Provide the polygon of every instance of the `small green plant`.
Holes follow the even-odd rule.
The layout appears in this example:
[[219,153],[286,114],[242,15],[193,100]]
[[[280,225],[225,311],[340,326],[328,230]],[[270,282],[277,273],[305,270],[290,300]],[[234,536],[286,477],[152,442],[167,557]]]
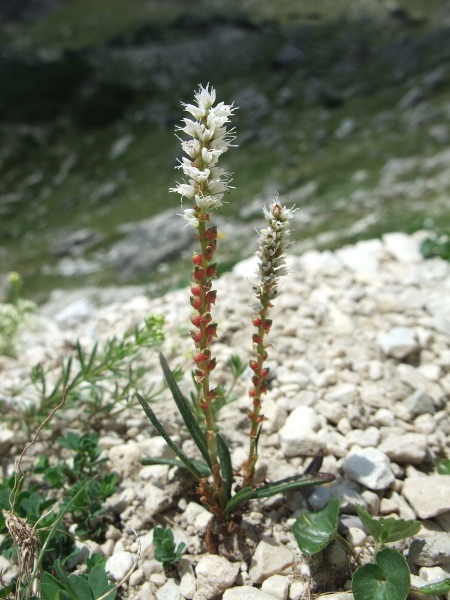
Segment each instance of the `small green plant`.
[[[227,130],[226,126],[234,112],[234,106],[222,103],[215,105],[215,89],[201,88],[195,96],[196,105],[184,104],[185,109],[194,119],[186,118],[177,131],[190,137],[180,143],[188,158],[181,159],[179,167],[186,179],[171,190],[192,202],[193,208],[185,209],[182,216],[194,230],[199,247],[192,257],[192,278],[190,302],[193,311],[191,336],[194,343],[194,411],[181,391],[163,355],[159,356],[165,378],[185,424],[202,457],[202,461],[192,460],[172,440],[142,394],[136,394],[146,414],[159,433],[178,457],[169,461],[189,470],[197,482],[197,491],[201,501],[221,523],[230,520],[240,504],[254,498],[262,498],[290,490],[325,483],[334,479],[333,475],[314,472],[297,475],[281,481],[262,485],[255,481],[255,467],[258,456],[258,443],[265,417],[261,411],[262,397],[267,391],[269,368],[265,365],[271,344],[266,340],[273,322],[267,315],[278,292],[278,279],[286,274],[285,255],[290,233],[289,226],[294,210],[283,206],[276,200],[263,212],[268,225],[260,231],[259,241],[257,281],[252,285],[256,301],[252,309],[255,332],[252,339],[256,357],[249,363],[253,374],[249,394],[252,406],[248,413],[250,425],[248,458],[243,467],[243,486],[233,492],[233,475],[229,448],[219,431],[216,419],[224,397],[211,383],[211,376],[216,366],[212,343],[218,334],[212,313],[218,293],[213,288],[213,280],[217,275],[217,264],[214,260],[218,238],[217,227],[210,224],[213,212],[222,205],[222,198],[230,187],[231,176],[217,165],[220,156],[228,150],[234,138],[234,129]],[[170,462],[166,460],[149,459],[153,462]],[[198,421],[199,415],[204,423],[201,427]],[[240,371],[236,364],[236,374]]]
[[446,475],[450,475],[450,459],[448,458],[439,458],[435,460],[435,462],[438,474]]
[[155,547],[154,557],[157,561],[161,562],[165,571],[170,571],[171,568],[178,563],[186,546],[183,542],[180,542],[177,547],[175,544],[173,531],[169,528],[165,529],[161,527],[155,527],[153,534],[153,543]]
[[421,252],[425,259],[426,258],[439,257],[447,261],[450,261],[450,233],[444,233],[436,236],[427,238],[422,242],[421,247]]
[[[80,436],[72,432],[68,432],[65,438],[59,437],[56,441],[63,447],[74,451],[73,466],[64,461],[52,467],[46,455],[41,455],[33,473],[42,473],[44,482],[52,489],[65,489],[65,497],[62,503],[62,510],[71,502],[70,514],[73,522],[77,524],[75,534],[80,538],[101,539],[108,525],[101,517],[104,513],[104,501],[116,491],[117,483],[117,475],[113,473],[101,473],[107,459],[99,459],[102,450],[98,445],[99,435],[93,431]],[[84,487],[87,482],[91,482],[89,486]]]
[[[19,467],[27,447],[19,459],[17,473],[0,483],[0,533],[7,534],[0,545],[0,551],[7,558],[16,553],[19,560],[19,576],[10,589],[15,591],[15,598],[22,600],[22,585],[28,594],[39,587],[41,570],[48,571],[43,581],[48,585],[42,598],[99,598],[102,596],[67,596],[77,584],[81,590],[87,585],[94,589],[107,591],[104,585],[104,578],[101,572],[104,568],[101,563],[89,576],[87,583],[70,576],[62,577],[63,567],[76,551],[74,535],[69,530],[70,523],[76,523],[75,535],[101,541],[107,525],[104,519],[104,501],[116,491],[117,476],[112,473],[101,473],[105,460],[100,458],[101,450],[98,446],[98,433],[88,433],[81,436],[69,432],[66,437],[58,440],[61,446],[74,451],[72,465],[65,462],[50,467],[47,457],[42,456],[27,480]],[[41,475],[44,483],[36,481],[35,474]],[[54,498],[61,495],[61,489],[64,495],[58,503]],[[55,579],[60,582],[60,588],[55,587]],[[56,578],[50,572],[53,568],[56,572]],[[72,585],[67,589],[69,578]]]
[[36,309],[36,305],[32,302],[21,298],[20,293],[23,285],[23,281],[19,274],[15,272],[8,273],[8,280],[10,288],[7,303],[0,303],[0,355],[15,356],[18,350],[18,335],[20,330],[27,322]]
[[105,569],[106,559],[98,554],[94,554],[86,560],[87,572],[80,574],[73,573],[68,576],[59,559],[55,561],[54,568],[54,575],[48,572],[44,573],[40,587],[41,597],[45,600],[100,600],[115,600],[117,592],[117,586],[110,583]]
[[[134,402],[134,391],[140,386],[146,370],[144,366],[135,364],[143,349],[158,349],[164,340],[164,316],[149,315],[142,326],[135,328],[133,332],[127,332],[120,338],[112,337],[101,347],[96,343],[91,351],[86,351],[77,340],[75,347],[75,356],[70,356],[61,366],[61,373],[55,383],[49,385],[48,381],[49,377],[42,365],[38,363],[31,371],[30,382],[38,396],[24,408],[10,403],[0,404],[0,412],[4,413],[6,418],[20,422],[27,433],[34,430],[43,421],[59,401],[64,391],[68,387],[66,406],[78,409],[80,419],[86,419],[90,427],[98,427],[108,418],[114,418]],[[163,391],[150,386],[146,392],[151,402]],[[181,374],[177,371],[176,378],[180,378]]]
[[[363,524],[374,540],[374,562],[358,566],[352,577],[352,591],[355,600],[406,600],[411,588],[410,572],[405,558],[399,551],[383,546],[416,535],[422,526],[416,521],[392,518],[374,518],[360,506],[356,506],[357,512]],[[301,514],[294,523],[293,532],[300,549],[305,555],[313,555],[323,550],[333,542],[338,542],[359,564],[359,558],[350,543],[338,533],[339,500],[333,498],[322,510],[313,512],[307,511]],[[413,589],[425,595],[434,595],[443,594],[450,590],[450,578],[437,583]]]

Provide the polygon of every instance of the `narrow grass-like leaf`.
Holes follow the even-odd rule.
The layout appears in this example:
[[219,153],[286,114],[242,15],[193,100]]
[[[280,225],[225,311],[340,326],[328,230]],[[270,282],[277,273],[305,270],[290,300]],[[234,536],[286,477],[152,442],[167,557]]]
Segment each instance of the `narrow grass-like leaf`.
[[145,399],[136,391],[136,396],[138,399],[147,416],[168,445],[176,454],[181,461],[185,464],[187,469],[199,480],[203,477],[199,470],[195,466],[194,464],[180,448],[175,444],[166,431]]
[[433,583],[416,589],[422,594],[434,596],[439,596],[447,594],[450,590],[450,577],[439,582]]
[[300,489],[306,487],[328,483],[335,479],[334,475],[326,473],[317,473],[315,474],[301,474],[261,486],[255,489],[248,487],[242,489],[230,499],[225,508],[225,512],[229,514],[241,503],[251,499],[258,499],[272,496],[278,493],[283,493],[292,490]]
[[[156,465],[163,464],[177,467],[185,469],[187,468],[185,464],[177,459],[160,457],[162,458],[151,457],[147,457],[140,460],[142,465]],[[202,474],[203,477],[207,477],[211,475],[211,471],[209,467],[202,462],[191,459],[191,461]]]
[[410,587],[410,572],[405,557],[398,551],[390,548],[386,548],[377,553],[375,564],[367,564],[360,567],[355,571],[352,580],[352,589],[354,600],[406,600]]
[[217,448],[219,460],[220,462],[221,472],[224,484],[225,492],[227,500],[231,497],[232,478],[232,469],[231,458],[229,450],[227,445],[218,432],[217,435]]
[[359,517],[368,531],[374,539],[376,543],[383,544],[395,542],[412,536],[418,533],[421,527],[420,523],[417,521],[392,518],[392,517],[373,519],[365,509],[358,505],[356,507]]
[[199,449],[207,464],[211,467],[211,459],[208,452],[207,441],[205,435],[198,424],[172,373],[166,360],[161,352],[159,356],[162,369],[170,390],[182,417],[194,441]]
[[297,518],[293,526],[292,530],[298,545],[302,553],[311,556],[321,551],[331,543],[336,538],[338,522],[339,508],[339,500],[333,497],[323,509],[315,512],[305,511]]

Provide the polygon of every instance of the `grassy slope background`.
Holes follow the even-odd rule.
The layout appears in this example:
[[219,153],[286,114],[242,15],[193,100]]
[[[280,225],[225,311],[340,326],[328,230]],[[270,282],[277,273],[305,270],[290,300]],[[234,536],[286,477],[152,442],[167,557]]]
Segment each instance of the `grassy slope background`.
[[[392,13],[382,2],[289,1],[189,2],[185,0],[75,0],[55,2],[36,16],[6,22],[0,34],[0,134],[3,140],[0,151],[0,255],[3,271],[18,270],[25,278],[27,294],[42,301],[52,288],[115,283],[117,275],[105,258],[111,245],[123,236],[120,224],[148,218],[180,201],[167,192],[179,175],[172,170],[180,153],[173,126],[183,117],[179,100],[190,101],[198,83],[213,83],[221,100],[240,106],[235,123],[240,148],[226,154],[226,168],[234,172],[235,188],[224,211],[231,219],[252,220],[241,208],[254,200],[269,201],[275,193],[300,207],[295,236],[300,250],[306,242],[317,247],[332,246],[394,230],[413,231],[422,227],[449,228],[448,194],[450,190],[446,149],[450,140],[450,12],[448,1],[406,2]],[[84,228],[96,230],[99,239],[83,253],[83,259],[102,262],[102,270],[82,276],[62,277],[56,268],[60,259],[54,249],[71,232]],[[149,274],[131,282],[158,281],[158,291],[187,282],[177,259],[163,275]],[[226,257],[228,266],[242,257],[242,251]]]

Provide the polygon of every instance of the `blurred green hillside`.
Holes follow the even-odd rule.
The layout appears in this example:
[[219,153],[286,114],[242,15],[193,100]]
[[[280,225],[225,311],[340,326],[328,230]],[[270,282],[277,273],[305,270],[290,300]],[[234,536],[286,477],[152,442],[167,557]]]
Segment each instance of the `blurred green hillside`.
[[[238,147],[224,156],[227,170],[233,171],[235,187],[223,212],[235,227],[247,226],[249,236],[259,218],[257,207],[278,192],[283,201],[298,205],[294,251],[310,247],[330,247],[395,230],[413,231],[423,227],[449,229],[450,150],[450,2],[440,0],[393,2],[328,0],[279,1],[97,0],[7,0],[0,9],[3,24],[0,35],[0,243],[1,271],[17,270],[24,276],[27,294],[42,301],[53,287],[100,286],[116,282],[155,282],[158,293],[187,281],[177,257],[164,268],[124,278],[111,258],[111,249],[134,229],[132,224],[179,204],[178,196],[167,193],[179,176],[174,168],[181,151],[173,129],[183,116],[180,101],[190,102],[199,83],[211,83],[217,90],[219,99],[239,106],[235,123]],[[255,251],[246,237],[241,245],[232,241],[232,231],[224,238],[223,262],[227,267]]]

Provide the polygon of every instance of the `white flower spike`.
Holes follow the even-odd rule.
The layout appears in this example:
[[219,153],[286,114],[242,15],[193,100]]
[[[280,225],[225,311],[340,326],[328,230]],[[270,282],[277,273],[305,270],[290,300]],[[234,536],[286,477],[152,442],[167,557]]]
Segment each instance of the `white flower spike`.
[[214,107],[216,96],[215,89],[207,85],[205,89],[202,85],[194,96],[197,105],[183,103],[184,109],[196,119],[183,118],[183,126],[178,126],[177,130],[193,138],[181,141],[181,147],[189,158],[183,157],[177,168],[182,170],[186,178],[183,183],[177,183],[176,187],[170,189],[171,192],[179,193],[182,199],[187,198],[194,200],[195,204],[194,209],[187,209],[183,217],[191,226],[197,229],[201,220],[209,220],[209,212],[221,206],[223,194],[230,189],[231,176],[222,169],[216,166],[221,155],[227,151],[234,139],[233,129],[227,130],[226,126],[235,109],[234,105],[227,105],[222,102]]

